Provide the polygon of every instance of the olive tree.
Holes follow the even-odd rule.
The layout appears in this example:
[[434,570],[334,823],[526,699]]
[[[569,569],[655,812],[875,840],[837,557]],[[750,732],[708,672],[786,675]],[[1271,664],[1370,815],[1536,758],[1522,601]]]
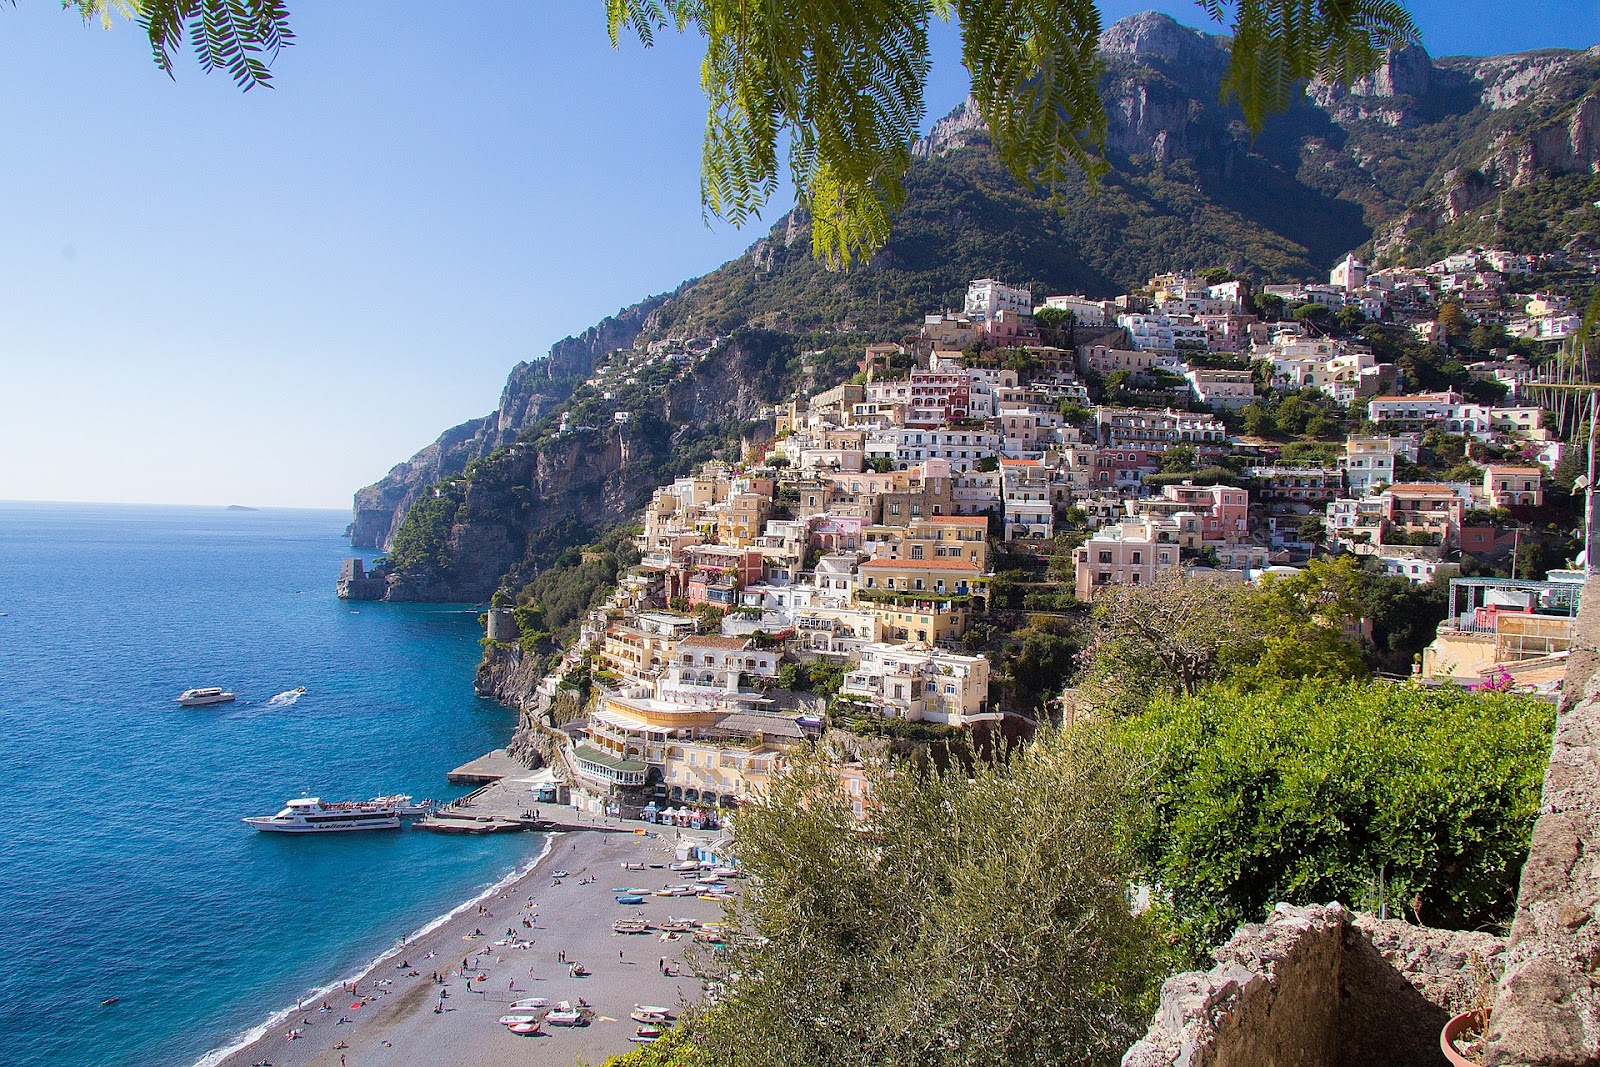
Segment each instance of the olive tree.
[[1167,969],[1154,928],[1128,905],[1133,868],[1124,830],[1144,783],[1139,765],[1118,753],[1099,729],[1049,733],[1011,757],[964,767],[871,766],[868,817],[858,823],[835,771],[821,758],[803,757],[777,779],[763,799],[741,811],[735,848],[754,884],[732,912],[745,937],[707,962],[717,991],[714,1006],[688,1022],[685,1035],[702,1063],[774,1067],[1073,1064],[1114,1064],[1147,1021],[1152,978]]

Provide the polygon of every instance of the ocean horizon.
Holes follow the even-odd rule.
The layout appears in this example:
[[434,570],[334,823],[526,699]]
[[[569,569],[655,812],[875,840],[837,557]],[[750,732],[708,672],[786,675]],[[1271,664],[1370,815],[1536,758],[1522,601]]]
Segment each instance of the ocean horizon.
[[[346,604],[332,593],[341,559],[356,554],[343,537],[348,511],[159,505],[0,502],[0,755],[7,772],[0,786],[13,831],[0,839],[0,939],[12,952],[0,976],[0,1030],[7,1034],[5,1063],[19,1067],[195,1063],[317,988],[355,973],[406,936],[520,868],[540,852],[539,836],[453,837],[408,830],[300,838],[256,833],[239,821],[304,793],[343,800],[400,792],[445,799],[466,791],[444,782],[447,770],[509,740],[516,716],[471,691],[479,648],[478,605]],[[173,700],[184,688],[219,684],[239,694],[235,704],[184,710]]]

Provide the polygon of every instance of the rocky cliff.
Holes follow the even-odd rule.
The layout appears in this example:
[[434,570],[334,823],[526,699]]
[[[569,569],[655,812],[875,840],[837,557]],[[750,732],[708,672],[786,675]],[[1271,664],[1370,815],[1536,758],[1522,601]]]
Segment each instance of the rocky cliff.
[[516,364],[510,371],[497,408],[489,415],[450,428],[412,458],[393,467],[383,479],[356,492],[350,537],[353,546],[388,551],[409,508],[426,488],[463,472],[468,465],[514,443],[522,432],[549,412],[592,372],[596,360],[613,349],[631,346],[651,314],[671,295],[653,296],[622,310],[576,336],[567,337],[553,345],[545,358]]
[[465,465],[462,471],[422,490],[395,532],[389,557],[393,566],[386,599],[396,601],[480,601],[488,598],[508,575],[513,584],[526,580],[561,550],[580,542],[597,527],[627,518],[643,504],[658,485],[726,448],[737,458],[743,434],[762,434],[759,426],[749,424],[765,405],[787,393],[799,368],[798,350],[788,338],[745,330],[718,344],[695,364],[675,370],[654,388],[634,391],[627,407],[588,384],[575,389],[567,405],[568,427],[562,430],[545,420],[524,431],[515,441]]

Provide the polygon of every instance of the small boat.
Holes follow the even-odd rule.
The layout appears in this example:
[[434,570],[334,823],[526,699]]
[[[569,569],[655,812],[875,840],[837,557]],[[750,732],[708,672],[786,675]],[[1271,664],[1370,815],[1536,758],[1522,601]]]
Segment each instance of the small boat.
[[584,1017],[582,1012],[573,1008],[569,1002],[561,1000],[556,1007],[545,1013],[545,1021],[551,1025],[562,1026],[578,1026],[583,1024]]
[[497,1020],[499,1024],[508,1026],[520,1023],[536,1022],[539,1021],[540,1016],[529,1014],[508,1014],[501,1017]]
[[223,690],[219,687],[200,687],[186,690],[175,699],[182,707],[197,707],[232,702],[237,698],[233,692]]
[[620,904],[629,905],[637,905],[645,903],[642,895],[630,893],[616,896],[615,901]]
[[366,803],[377,804],[391,804],[400,818],[420,818],[429,815],[441,806],[437,800],[425,799],[419,802],[410,795],[402,794],[376,798]]
[[523,1011],[533,1009],[549,1009],[550,1003],[546,997],[535,997],[519,1000],[510,1005],[511,1011]]
[[613,932],[624,934],[639,934],[648,933],[650,929],[649,923],[644,918],[626,918],[613,921]]
[[621,863],[623,869],[631,871],[643,871],[647,869],[646,864],[642,862],[630,861],[625,861]]
[[541,1023],[536,1020],[524,1022],[514,1023],[507,1026],[508,1032],[522,1036],[538,1036],[541,1032]]
[[679,872],[691,872],[699,870],[701,866],[699,862],[693,860],[676,862],[670,865],[669,869]]
[[101,1001],[101,1006],[110,1006],[120,1002],[120,997],[112,996]]
[[569,872],[564,869],[558,869],[551,873],[551,878],[564,878],[569,876]]
[[668,932],[691,932],[697,929],[699,925],[695,920],[686,918],[669,918],[666,922],[660,925],[661,930]]
[[638,1028],[635,1035],[629,1040],[644,1042],[653,1041],[661,1037],[663,1032],[659,1026],[646,1025]]
[[647,892],[645,889],[636,887],[613,887],[610,891],[615,894],[643,894]]
[[630,1019],[637,1022],[654,1025],[670,1022],[673,1018],[665,1009],[647,1005],[639,1005],[630,1014]]

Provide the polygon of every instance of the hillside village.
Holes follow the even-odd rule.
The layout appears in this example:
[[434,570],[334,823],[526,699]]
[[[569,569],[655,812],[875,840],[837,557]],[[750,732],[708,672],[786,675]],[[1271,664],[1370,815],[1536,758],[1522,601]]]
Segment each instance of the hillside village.
[[[972,281],[963,308],[934,312],[903,342],[865,345],[849,380],[770,410],[774,436],[657,489],[643,514],[634,565],[539,682],[539,716],[574,802],[594,810],[713,823],[759,789],[792,748],[842,723],[868,735],[921,739],[1011,731],[991,660],[973,634],[1001,606],[1068,609],[1109,587],[1153,584],[1172,571],[1257,583],[1334,553],[1415,584],[1449,582],[1448,616],[1410,670],[1419,678],[1549,689],[1563,672],[1583,572],[1566,569],[1577,513],[1565,488],[1580,458],[1528,387],[1582,320],[1581,309],[1518,282],[1547,266],[1536,257],[1479,249],[1417,269],[1372,269],[1348,255],[1322,284],[1252,286],[1221,271],[1164,275],[1115,300],[1037,294],[992,278]],[[604,418],[627,423],[626,390],[704,360],[721,339],[659,341],[612,353],[589,382]],[[1067,562],[1053,599],[1000,603],[998,559]],[[489,614],[487,646],[510,648],[539,623],[537,610],[501,592]],[[848,758],[839,771],[859,813],[865,781]],[[550,715],[563,692],[582,697],[577,717]],[[1371,637],[1371,619],[1351,619],[1350,635]],[[567,415],[558,434],[587,430]]]

